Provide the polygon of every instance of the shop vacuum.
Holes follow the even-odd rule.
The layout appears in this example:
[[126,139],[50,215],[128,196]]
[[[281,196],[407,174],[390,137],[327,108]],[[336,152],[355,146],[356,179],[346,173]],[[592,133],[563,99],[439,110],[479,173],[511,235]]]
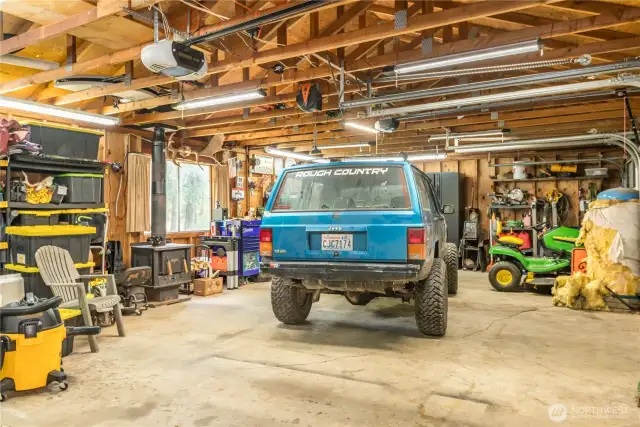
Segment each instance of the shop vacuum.
[[67,377],[62,368],[62,357],[71,353],[73,346],[73,336],[78,335],[94,335],[100,333],[100,327],[65,327],[57,308],[63,299],[58,296],[47,299],[40,299],[28,292],[24,299],[18,302],[8,304],[0,308],[0,402],[5,400],[7,391],[22,391],[46,387],[50,383],[57,382],[61,390],[66,390],[68,386],[66,381]]

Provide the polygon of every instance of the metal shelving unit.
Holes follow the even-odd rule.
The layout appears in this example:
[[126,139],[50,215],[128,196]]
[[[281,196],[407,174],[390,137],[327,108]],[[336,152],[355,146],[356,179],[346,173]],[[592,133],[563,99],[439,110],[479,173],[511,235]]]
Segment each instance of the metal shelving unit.
[[[493,237],[494,233],[492,220],[491,219],[494,210],[503,209],[526,209],[531,211],[531,220],[532,224],[537,224],[537,202],[534,198],[533,203],[524,205],[491,204],[489,207],[489,247],[493,246]],[[533,248],[522,250],[523,253],[530,253],[537,257],[538,247],[538,234],[533,227],[503,227],[506,229],[517,231],[531,231],[532,236],[531,241]],[[493,257],[491,257],[491,262],[493,262]]]
[[[0,208],[5,214],[5,224],[10,225],[13,216],[11,210],[69,210],[73,213],[81,213],[77,210],[90,210],[94,213],[102,213],[105,217],[103,241],[103,246],[90,246],[93,248],[102,250],[102,266],[104,270],[106,254],[106,237],[108,224],[107,209],[106,204],[102,201],[98,203],[60,203],[34,204],[23,202],[11,201],[11,187],[10,183],[12,173],[18,172],[56,173],[60,174],[69,173],[104,174],[105,164],[99,161],[70,159],[61,157],[48,156],[16,155],[9,159],[0,160],[0,170],[5,170],[5,182],[4,201],[0,202]],[[8,241],[0,242],[0,250],[8,250]],[[102,188],[104,189],[104,180]]]

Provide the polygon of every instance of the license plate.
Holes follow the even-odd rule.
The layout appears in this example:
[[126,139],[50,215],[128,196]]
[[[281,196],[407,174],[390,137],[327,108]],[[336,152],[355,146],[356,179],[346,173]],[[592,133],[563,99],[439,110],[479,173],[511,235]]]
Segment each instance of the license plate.
[[349,234],[322,234],[322,250],[331,251],[353,251],[353,235]]

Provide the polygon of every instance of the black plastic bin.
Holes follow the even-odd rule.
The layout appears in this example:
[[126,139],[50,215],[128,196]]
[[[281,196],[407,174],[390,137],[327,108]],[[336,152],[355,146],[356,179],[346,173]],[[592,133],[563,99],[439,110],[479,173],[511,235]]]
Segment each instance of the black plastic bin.
[[[13,264],[6,264],[4,269],[14,273],[19,272],[23,278],[25,294],[31,292],[36,296],[40,298],[49,298],[54,297],[50,287],[45,284],[40,275],[38,267],[28,267],[23,265]],[[74,264],[80,275],[86,275],[90,274],[90,268],[96,264],[92,263]]]
[[102,133],[84,129],[82,130],[29,124],[25,126],[30,132],[29,141],[42,145],[43,148],[42,153],[46,154],[77,159],[77,158],[95,160],[98,158],[99,142]]
[[104,175],[98,174],[69,173],[57,175],[54,180],[56,184],[66,186],[67,192],[64,198],[64,203],[99,203],[103,201],[103,185]]
[[41,211],[11,211],[19,214],[11,222],[12,225],[19,225],[23,226],[34,225],[57,225],[59,221],[59,213],[54,211],[48,211],[45,210]]
[[35,253],[40,247],[49,245],[59,247],[69,251],[74,263],[87,263],[90,249],[90,242],[92,235],[96,233],[96,228],[76,225],[33,225],[29,226],[13,226],[7,227],[5,231],[8,236],[10,252],[12,263],[30,266],[36,266]]

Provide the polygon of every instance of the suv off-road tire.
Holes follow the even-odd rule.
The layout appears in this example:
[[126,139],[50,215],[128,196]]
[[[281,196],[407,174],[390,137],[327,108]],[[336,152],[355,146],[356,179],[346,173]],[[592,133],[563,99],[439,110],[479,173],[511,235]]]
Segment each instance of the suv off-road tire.
[[415,315],[417,327],[424,335],[440,337],[444,335],[447,327],[448,305],[447,269],[444,260],[437,258],[433,261],[430,273],[426,279],[418,283],[415,292]]
[[457,246],[453,243],[448,243],[444,244],[443,259],[446,265],[447,276],[448,294],[453,295],[457,294],[458,288],[458,265],[459,259]]
[[313,295],[296,286],[292,286],[291,280],[278,277],[273,277],[271,287],[271,301],[273,313],[278,320],[286,324],[291,325],[299,324],[305,321],[310,312],[313,299]]

